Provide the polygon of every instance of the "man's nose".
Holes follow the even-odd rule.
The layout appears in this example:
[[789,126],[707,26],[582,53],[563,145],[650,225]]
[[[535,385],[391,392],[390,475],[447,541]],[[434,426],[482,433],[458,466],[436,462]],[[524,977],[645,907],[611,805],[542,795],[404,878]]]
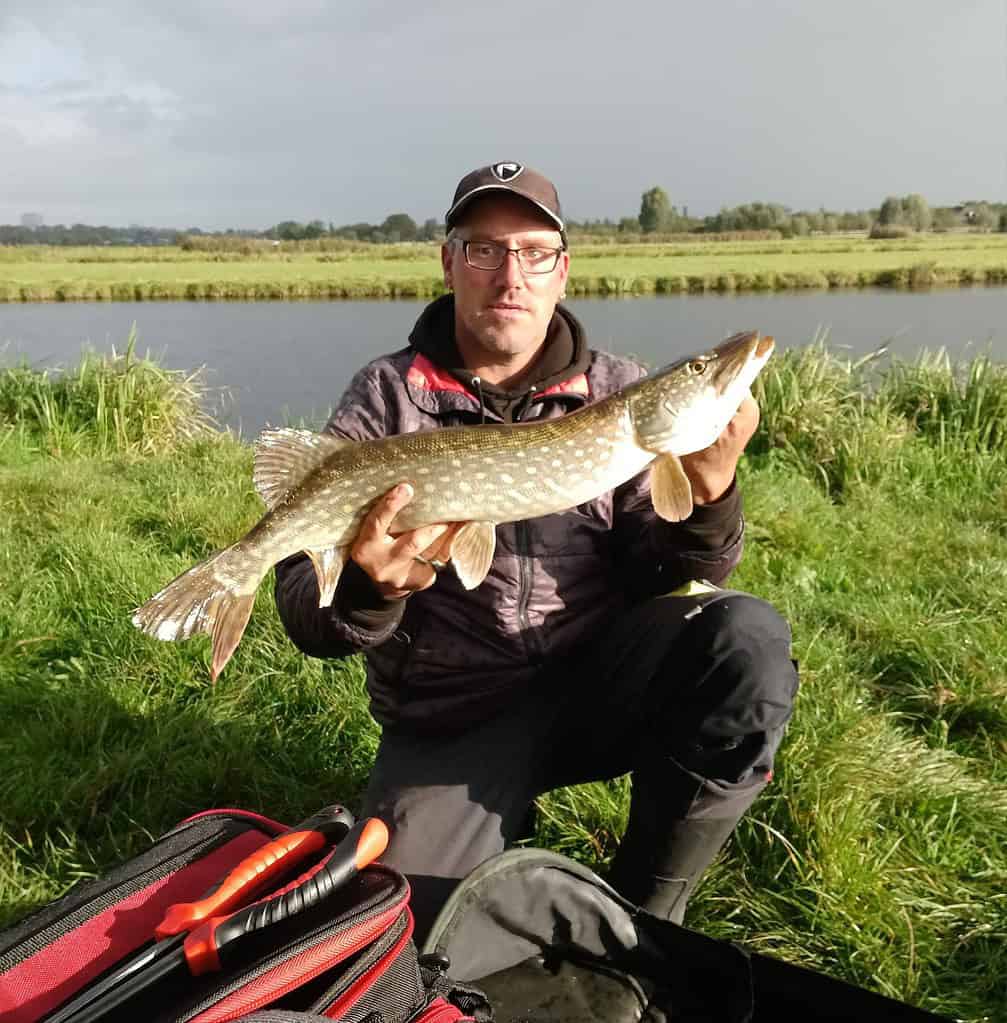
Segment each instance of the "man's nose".
[[498,279],[502,280],[509,285],[520,284],[524,283],[524,275],[519,262],[517,251],[507,251],[502,265],[497,272]]

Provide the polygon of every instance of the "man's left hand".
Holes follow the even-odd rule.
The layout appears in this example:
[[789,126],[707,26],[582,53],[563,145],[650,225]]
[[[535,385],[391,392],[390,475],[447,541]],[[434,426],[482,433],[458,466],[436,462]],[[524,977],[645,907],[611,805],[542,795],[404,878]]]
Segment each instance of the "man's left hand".
[[694,504],[699,505],[709,504],[719,499],[729,488],[734,478],[738,460],[755,431],[760,417],[759,407],[750,393],[742,402],[737,412],[716,441],[707,448],[682,457],[682,466],[692,486]]

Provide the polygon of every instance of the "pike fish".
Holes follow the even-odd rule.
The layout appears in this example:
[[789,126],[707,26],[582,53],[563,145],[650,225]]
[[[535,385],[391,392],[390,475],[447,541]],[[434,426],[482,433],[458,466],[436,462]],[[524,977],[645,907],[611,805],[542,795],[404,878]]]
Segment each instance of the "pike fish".
[[215,681],[237,647],[250,616],[257,589],[273,564],[302,550],[311,558],[317,578],[320,608],[331,605],[345,560],[362,522],[377,500],[399,483],[410,482],[415,495],[391,523],[393,535],[438,522],[462,523],[451,544],[450,561],[465,589],[477,587],[488,573],[495,552],[495,525],[560,512],[595,499],[650,467],[651,497],[658,516],[676,522],[692,514],[692,491],[679,457],[711,446],[729,423],[774,348],[773,338],[749,331],[732,336],[709,351],[687,357],[599,401],[559,418],[530,423],[448,427],[357,442],[295,429],[266,429],[256,442],[253,482],[268,511],[238,542],[189,569],[134,611],[132,621],[141,631],[163,640],[182,640],[201,632],[212,636],[211,678]]

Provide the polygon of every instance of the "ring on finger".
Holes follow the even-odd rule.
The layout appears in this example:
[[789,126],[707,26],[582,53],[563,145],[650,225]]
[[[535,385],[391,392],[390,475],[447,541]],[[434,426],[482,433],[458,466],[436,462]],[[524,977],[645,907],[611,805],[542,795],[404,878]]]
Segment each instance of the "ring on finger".
[[435,572],[438,572],[444,568],[445,568],[447,563],[438,559],[428,559],[421,555],[414,556],[414,560],[419,563],[433,568]]

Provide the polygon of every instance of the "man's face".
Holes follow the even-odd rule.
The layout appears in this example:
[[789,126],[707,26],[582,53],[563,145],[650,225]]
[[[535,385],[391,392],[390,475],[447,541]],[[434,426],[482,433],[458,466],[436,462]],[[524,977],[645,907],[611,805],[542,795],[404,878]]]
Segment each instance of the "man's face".
[[[561,252],[556,268],[547,273],[523,272],[514,253],[509,252],[498,270],[477,269],[467,264],[460,240],[442,246],[442,261],[446,282],[455,292],[456,330],[461,347],[475,348],[490,359],[520,355],[535,351],[545,338],[547,328],[568,276],[569,254]],[[561,236],[546,216],[540,213],[530,204],[514,196],[492,195],[475,202],[455,232],[461,239],[474,242],[493,242],[511,249],[538,247],[554,249],[562,246]]]

